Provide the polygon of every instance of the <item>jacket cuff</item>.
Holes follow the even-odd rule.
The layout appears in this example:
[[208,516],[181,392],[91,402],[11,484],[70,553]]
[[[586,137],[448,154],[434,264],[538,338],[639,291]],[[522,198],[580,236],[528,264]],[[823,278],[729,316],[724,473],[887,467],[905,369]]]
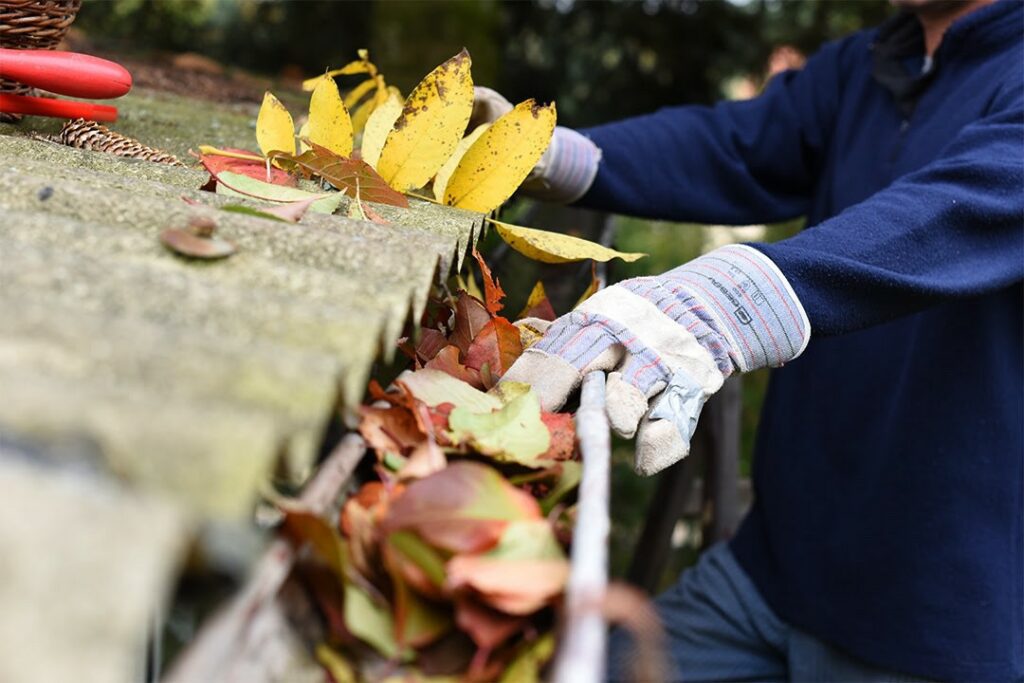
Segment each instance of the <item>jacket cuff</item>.
[[587,137],[571,129],[559,126],[555,129],[548,149],[523,186],[524,193],[534,198],[555,203],[571,203],[583,196],[594,182],[601,157],[601,150]]
[[665,278],[684,285],[704,311],[706,319],[726,341],[731,359],[738,369],[744,372],[764,367],[777,367],[799,356],[806,347],[810,337],[810,324],[804,309],[785,276],[766,255],[746,245],[730,245],[715,250],[667,273]]

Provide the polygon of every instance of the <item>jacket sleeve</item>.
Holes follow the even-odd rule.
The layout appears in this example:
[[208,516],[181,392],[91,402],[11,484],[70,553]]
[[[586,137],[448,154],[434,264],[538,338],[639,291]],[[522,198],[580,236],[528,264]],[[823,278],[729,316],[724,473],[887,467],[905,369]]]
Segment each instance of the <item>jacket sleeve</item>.
[[740,224],[782,221],[805,214],[839,103],[840,65],[844,42],[827,44],[799,71],[785,72],[774,77],[760,97],[746,101],[724,102],[712,107],[690,106],[665,108],[657,112],[581,131],[600,147],[602,158],[593,184],[578,204],[589,208],[653,218],[711,223]]
[[779,243],[754,245],[777,265],[789,281],[806,311],[815,334],[836,334],[878,324],[943,301],[991,293],[1024,279],[1024,86],[1018,83],[997,97],[986,116],[964,127],[934,161],[837,215]]

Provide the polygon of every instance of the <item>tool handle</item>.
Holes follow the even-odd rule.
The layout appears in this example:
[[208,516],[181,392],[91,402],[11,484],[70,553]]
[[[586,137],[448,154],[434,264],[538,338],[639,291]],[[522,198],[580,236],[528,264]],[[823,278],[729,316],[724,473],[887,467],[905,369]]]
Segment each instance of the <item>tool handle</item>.
[[111,122],[116,121],[118,112],[115,107],[84,102],[16,95],[0,93],[0,112],[73,119],[80,118],[101,122]]
[[119,97],[127,93],[132,85],[131,75],[123,66],[111,61],[84,54],[43,50],[25,50],[0,48],[0,74],[4,78],[55,93],[76,97],[100,99]]

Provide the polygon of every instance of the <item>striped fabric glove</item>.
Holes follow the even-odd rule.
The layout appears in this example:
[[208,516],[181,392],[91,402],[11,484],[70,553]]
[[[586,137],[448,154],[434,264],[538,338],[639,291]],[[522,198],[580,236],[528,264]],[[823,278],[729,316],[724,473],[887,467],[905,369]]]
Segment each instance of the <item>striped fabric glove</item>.
[[703,404],[733,372],[780,366],[801,354],[810,337],[810,326],[804,310],[783,274],[764,254],[746,245],[731,245],[713,251],[660,276],[630,279],[596,293],[572,312],[554,321],[539,342],[525,351],[502,379],[532,384],[545,410],[557,410],[579,385],[584,375],[595,370],[607,371],[606,404],[611,429],[626,438],[637,437],[635,468],[641,474],[653,474],[685,457]]
[[[571,129],[559,126],[554,131],[549,147],[520,188],[522,193],[533,198],[556,203],[570,203],[582,197],[591,186],[597,173],[602,152],[590,139]],[[474,88],[474,107],[469,126],[470,131],[483,123],[493,122],[512,109],[513,105],[501,94],[489,88],[478,86]]]

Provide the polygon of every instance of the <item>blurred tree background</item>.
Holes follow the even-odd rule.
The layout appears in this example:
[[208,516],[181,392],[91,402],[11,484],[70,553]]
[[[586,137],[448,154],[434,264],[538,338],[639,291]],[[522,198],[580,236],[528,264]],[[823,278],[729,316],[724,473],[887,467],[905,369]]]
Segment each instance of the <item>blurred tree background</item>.
[[[801,55],[811,55],[822,43],[882,22],[893,10],[885,0],[383,0],[352,1],[220,0],[86,0],[76,25],[99,49],[148,54],[153,60],[169,53],[196,52],[223,64],[292,82],[353,60],[356,49],[365,47],[390,81],[407,93],[426,72],[465,46],[472,53],[474,81],[496,88],[514,102],[531,97],[544,101],[557,100],[560,125],[580,127],[647,112],[666,105],[709,104],[722,98],[753,97],[773,71],[801,65]],[[614,218],[615,246],[653,255],[639,263],[612,267],[608,279],[662,272],[730,240],[777,240],[793,233],[801,223],[729,229]],[[589,272],[572,266],[541,267],[504,248],[492,237],[485,242],[511,300],[513,313],[538,277],[543,278],[559,311],[565,311],[589,282]],[[613,572],[622,575],[655,482],[632,476],[629,444],[617,445],[614,484]],[[607,225],[602,217],[545,208],[517,199],[504,210],[509,220],[597,237]],[[744,377],[743,475],[749,472],[749,456],[768,373],[760,372]],[[698,519],[676,533],[677,554],[664,580],[691,561],[700,544]]]
[[394,83],[407,92],[428,69],[465,46],[473,53],[475,81],[498,88],[514,101],[529,97],[558,101],[561,124],[579,127],[680,103],[709,103],[721,97],[731,78],[763,74],[772,51],[787,44],[809,55],[823,42],[879,22],[891,11],[885,0],[623,0],[601,1],[549,0],[380,0],[362,1],[216,0],[86,0],[76,25],[98,43],[129,48],[200,53],[229,65],[269,74],[299,69],[308,76],[350,60],[357,48],[366,47]]

